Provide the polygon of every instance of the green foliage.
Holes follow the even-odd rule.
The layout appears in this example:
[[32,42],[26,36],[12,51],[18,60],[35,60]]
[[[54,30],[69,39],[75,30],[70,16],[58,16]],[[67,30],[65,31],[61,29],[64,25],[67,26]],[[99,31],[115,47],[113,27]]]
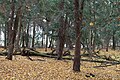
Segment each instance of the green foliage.
[[[25,22],[26,23],[30,22],[31,24],[34,20],[39,26],[37,27],[42,27],[46,34],[46,30],[47,32],[49,37],[58,35],[56,34],[59,32],[57,31],[60,26],[59,23],[59,19],[61,14],[65,15],[68,14],[68,23],[67,27],[68,27],[66,32],[67,36],[69,36],[74,43],[75,37],[74,20],[74,13],[73,15],[74,10],[73,3],[74,5],[73,0],[64,0],[64,9],[63,11],[59,11],[59,1],[61,0],[15,0],[15,9],[18,9],[22,2],[22,8],[23,18],[22,16],[23,25],[26,26]],[[112,37],[114,30],[115,32],[116,39],[120,40],[119,39],[119,37],[120,27],[116,25],[119,25],[120,23],[117,19],[119,16],[119,11],[120,7],[119,4],[119,0],[85,0],[84,8],[83,13],[83,20],[84,24],[82,27],[82,32],[81,30],[82,35],[81,35],[83,43],[86,43],[87,40],[90,39],[90,31],[91,29],[93,33],[92,34],[96,41],[96,43],[98,43],[102,42],[102,39],[104,39],[109,36],[110,37]],[[11,8],[11,4],[10,0],[0,0],[0,8],[4,3],[5,11],[4,13],[0,12],[0,23],[1,23],[5,24],[8,20],[10,14]],[[42,33],[36,33],[36,37],[37,41],[39,38],[37,38],[38,36],[40,37]],[[45,26],[47,25],[47,22],[42,21],[44,20],[48,20],[49,22],[49,26]],[[94,24],[91,28],[90,24],[92,21]],[[55,33],[51,33],[52,30]]]

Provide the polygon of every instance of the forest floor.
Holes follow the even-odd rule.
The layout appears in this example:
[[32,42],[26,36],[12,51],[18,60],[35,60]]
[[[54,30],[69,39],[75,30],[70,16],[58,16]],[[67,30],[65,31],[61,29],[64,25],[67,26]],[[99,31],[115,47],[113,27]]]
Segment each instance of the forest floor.
[[[5,59],[5,56],[0,56],[0,80],[120,80],[120,64],[111,65],[102,67],[99,66],[102,65],[107,65],[105,64],[98,63],[94,62],[86,61],[81,61],[81,71],[80,73],[76,73],[72,71],[73,60],[63,60],[59,61],[53,58],[48,58],[37,56],[29,56],[34,60],[32,61],[28,60],[27,57],[18,55],[14,55],[14,59],[12,61]],[[116,53],[117,56],[118,52],[120,56],[120,52],[118,51],[111,51],[105,54],[111,54]],[[89,76],[89,75],[91,73],[95,76]],[[103,50],[102,54],[104,52]]]

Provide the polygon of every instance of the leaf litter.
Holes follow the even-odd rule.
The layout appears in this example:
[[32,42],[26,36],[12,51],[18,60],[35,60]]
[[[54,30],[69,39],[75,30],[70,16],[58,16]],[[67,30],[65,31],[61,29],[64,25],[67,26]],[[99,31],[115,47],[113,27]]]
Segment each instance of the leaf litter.
[[[82,61],[81,64],[81,71],[80,73],[76,73],[72,71],[72,69],[73,61],[69,60],[65,60],[59,61],[54,59],[38,57],[33,56],[30,58],[35,59],[36,59],[35,61],[31,61],[29,60],[25,57],[18,55],[17,54],[16,59],[15,59],[11,61],[10,60],[6,60],[4,56],[0,56],[0,80],[120,80],[120,65],[114,65],[106,67],[102,67],[94,68],[94,66],[99,66],[100,64],[101,63],[90,62]],[[93,74],[94,76],[95,77],[89,76],[89,74]],[[88,76],[87,78],[85,75],[88,74]]]

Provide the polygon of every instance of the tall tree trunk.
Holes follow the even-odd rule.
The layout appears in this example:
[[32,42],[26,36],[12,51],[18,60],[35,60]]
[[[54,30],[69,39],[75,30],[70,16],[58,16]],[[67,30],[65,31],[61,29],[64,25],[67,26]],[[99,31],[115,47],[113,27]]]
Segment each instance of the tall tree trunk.
[[8,26],[8,53],[6,58],[10,60],[12,60],[12,55],[14,46],[13,42],[14,43],[12,39],[13,39],[13,29],[12,31],[13,24],[14,14],[15,10],[14,12],[15,8],[14,0],[12,0],[11,9],[12,13],[11,11],[11,16],[9,21],[8,24],[9,28]]
[[[80,71],[80,49],[81,49],[80,37],[81,37],[81,32],[80,32],[81,31],[81,25],[82,25],[82,16],[84,16],[82,15],[83,13],[84,0],[81,0],[81,8],[80,9],[81,11],[79,12],[79,8],[80,6],[79,6],[79,0],[74,0],[74,17],[75,17],[75,22],[74,21],[75,31],[76,31],[75,55],[74,55],[74,63],[73,63],[73,69],[75,72],[79,72]],[[80,13],[80,14],[79,14]]]
[[7,46],[7,23],[5,23],[5,27],[4,34],[4,47],[6,50]]
[[[21,7],[23,6],[20,6],[17,11],[16,14],[15,21],[14,22],[14,26],[10,26],[9,30],[10,28],[9,32],[10,36],[9,34],[9,43],[8,52],[7,59],[12,60],[12,57],[14,46],[15,41],[18,27],[19,19],[19,18],[21,14]],[[12,6],[13,4],[12,11],[12,15],[11,20],[13,20],[14,16],[14,1],[11,2],[13,3]],[[12,24],[12,23],[11,22],[11,24]]]
[[22,48],[26,47],[25,46],[25,34],[26,34],[24,30],[23,29],[22,41]]
[[6,42],[7,48],[9,44],[9,33],[10,21],[7,21],[6,26],[6,31],[7,29],[6,34],[7,35],[6,38],[7,39]]
[[48,45],[48,32],[49,22],[47,20],[46,32],[46,40],[45,51],[47,51]]
[[58,55],[57,59],[60,60],[62,59],[62,55],[65,41],[65,28],[66,26],[64,24],[64,12],[63,14],[64,6],[64,0],[60,0],[59,6],[59,10],[63,13],[61,13],[61,18],[60,16],[59,22],[60,26],[58,32],[58,38],[57,43],[58,41],[57,46],[56,52]]
[[22,19],[20,17],[20,23],[19,24],[18,31],[15,44],[15,52],[21,52],[20,45],[20,41],[21,31],[22,23]]
[[27,34],[26,38],[27,36],[26,43],[26,47],[29,47],[29,30],[30,20],[29,20],[27,28],[27,32],[26,36]]
[[34,21],[33,24],[34,25],[33,28],[33,32],[32,43],[32,48],[34,48],[35,38],[35,28],[36,26]]
[[[3,24],[0,24],[1,25],[0,28],[0,41],[2,41],[1,36]],[[0,43],[0,45],[1,45],[1,44]]]
[[44,45],[44,29],[42,29],[42,37],[41,35],[42,39],[41,44],[42,42],[41,46],[43,49]]

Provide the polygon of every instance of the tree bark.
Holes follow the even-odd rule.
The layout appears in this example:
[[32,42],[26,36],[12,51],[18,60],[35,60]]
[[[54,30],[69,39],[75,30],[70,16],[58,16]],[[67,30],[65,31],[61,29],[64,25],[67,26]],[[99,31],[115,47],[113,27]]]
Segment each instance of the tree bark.
[[115,35],[115,31],[113,31],[113,37],[112,35],[113,44],[112,49],[115,50],[116,50],[116,44]]
[[45,47],[45,51],[47,51],[48,45],[48,33],[49,21],[47,21],[46,25],[47,23],[46,30],[46,42]]
[[[74,55],[74,63],[73,63],[73,69],[75,72],[79,72],[80,71],[80,49],[81,49],[80,37],[81,37],[81,32],[80,32],[81,31],[81,26],[82,26],[82,16],[84,16],[82,15],[83,13],[84,0],[81,1],[81,8],[80,8],[81,11],[79,12],[79,8],[80,6],[79,6],[79,0],[74,0],[74,17],[75,17],[75,22],[74,21],[75,31],[76,31],[75,55]],[[80,13],[80,14],[79,13]]]
[[22,19],[20,17],[20,23],[19,24],[18,31],[15,44],[15,52],[21,52],[20,45],[20,41],[21,31],[22,23]]
[[49,43],[50,43],[48,48],[51,48],[52,46],[52,41],[53,41],[52,37],[50,38],[49,39]]
[[60,28],[59,26],[58,34],[57,47],[56,52],[58,55],[57,59],[60,60],[62,60],[63,48],[64,48],[65,38],[65,34],[66,26],[64,24],[64,12],[63,14],[64,6],[64,0],[61,0],[59,4],[59,9],[62,13],[61,12],[61,16],[59,20]]
[[66,47],[71,50],[73,49],[73,46],[72,41],[71,41],[69,36],[66,36]]
[[4,47],[6,50],[7,46],[7,23],[5,23],[5,27],[4,34]]
[[105,46],[106,48],[106,52],[108,52],[109,48],[110,37],[105,37],[108,39],[105,39],[105,43],[107,45]]
[[41,46],[43,49],[44,45],[44,29],[42,27],[42,34],[41,38],[42,36],[42,40],[41,43],[42,43]]
[[[14,4],[14,0],[12,2],[12,15],[11,19],[12,23],[11,21],[11,26],[9,26],[9,43],[8,52],[7,59],[12,60],[12,56],[14,48],[14,45],[16,37],[18,27],[19,19],[20,15],[21,17],[21,7],[23,6],[20,6],[17,10],[15,20],[13,23],[12,19],[13,21],[14,16],[14,12],[15,8]],[[13,24],[14,23],[14,26]]]
[[29,43],[29,30],[30,20],[29,20],[27,28],[27,32],[26,36],[27,34],[26,38],[27,36],[26,43],[26,47],[30,46],[28,45]]
[[23,29],[22,40],[22,48],[26,47],[25,46],[25,35],[26,33]]
[[12,60],[12,55],[14,46],[12,38],[13,38],[13,29],[12,31],[14,17],[15,7],[14,0],[12,0],[11,9],[12,13],[11,11],[11,16],[9,21],[8,24],[9,28],[8,26],[9,30],[8,28],[8,53],[6,58],[10,60]]
[[35,38],[35,28],[36,26],[34,21],[33,24],[33,32],[32,43],[32,48],[34,48]]

